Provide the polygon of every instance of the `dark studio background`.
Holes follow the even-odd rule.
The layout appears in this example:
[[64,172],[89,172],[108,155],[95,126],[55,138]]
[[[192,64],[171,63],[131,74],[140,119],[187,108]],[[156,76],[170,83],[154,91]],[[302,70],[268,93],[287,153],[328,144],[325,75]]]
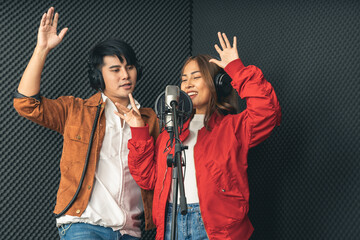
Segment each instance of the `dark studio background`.
[[[87,98],[95,92],[89,88],[86,71],[86,59],[88,51],[96,42],[111,37],[120,37],[133,46],[144,68],[144,75],[138,84],[135,96],[144,107],[152,107],[156,98],[164,89],[166,85],[178,83],[180,70],[185,58],[191,54],[208,53],[217,56],[213,46],[217,41],[216,31],[226,32],[229,37],[237,35],[239,54],[245,65],[255,65],[261,68],[266,78],[274,86],[282,108],[283,117],[282,123],[265,142],[251,150],[249,154],[250,218],[255,228],[252,239],[358,239],[360,222],[359,200],[360,192],[359,133],[360,19],[360,1],[234,1],[199,0],[147,1],[29,1],[0,1],[1,56],[0,61],[1,93],[0,132],[1,139],[0,154],[0,239],[58,239],[53,211],[60,174],[58,168],[62,146],[62,137],[58,134],[19,117],[12,105],[12,96],[35,46],[38,26],[42,13],[52,6],[60,13],[59,28],[70,27],[62,43],[48,57],[43,73],[41,89],[42,95],[51,98],[66,95]],[[145,233],[143,239],[153,239],[154,231]]]

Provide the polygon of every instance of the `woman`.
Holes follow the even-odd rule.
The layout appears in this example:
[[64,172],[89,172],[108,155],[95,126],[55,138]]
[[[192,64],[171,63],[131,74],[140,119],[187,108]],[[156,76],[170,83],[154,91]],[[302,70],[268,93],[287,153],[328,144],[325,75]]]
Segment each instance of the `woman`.
[[[215,49],[219,53],[221,60],[211,59],[202,55],[188,59],[184,65],[182,72],[181,89],[187,93],[192,100],[195,114],[192,119],[185,123],[180,139],[190,149],[186,151],[186,174],[184,182],[188,206],[188,215],[182,216],[178,210],[177,229],[179,239],[189,238],[196,239],[248,239],[254,231],[247,214],[249,207],[249,191],[247,175],[247,156],[249,148],[253,147],[267,138],[275,126],[280,124],[281,113],[279,104],[272,86],[264,78],[261,70],[254,66],[244,66],[239,58],[236,46],[236,36],[231,45],[225,34],[217,33],[221,47],[215,44]],[[142,121],[132,100],[132,111],[118,106],[126,115],[116,113],[132,127],[132,138],[129,142],[129,167],[132,175],[141,188],[148,189],[154,189],[153,214],[154,223],[158,226],[156,239],[169,239],[170,235],[172,199],[171,189],[172,171],[166,164],[166,156],[175,150],[167,147],[169,135],[166,131],[161,133],[154,146],[153,141],[148,132],[148,127]],[[234,109],[225,98],[218,98],[216,92],[213,80],[218,71],[216,65],[226,71],[232,79],[231,84],[241,98],[246,99],[247,109],[238,114],[230,114]]]

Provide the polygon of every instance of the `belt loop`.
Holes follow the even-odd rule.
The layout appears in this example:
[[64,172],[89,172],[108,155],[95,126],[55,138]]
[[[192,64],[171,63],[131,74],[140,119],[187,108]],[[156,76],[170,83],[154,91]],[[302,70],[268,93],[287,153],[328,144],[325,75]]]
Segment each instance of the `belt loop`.
[[67,227],[63,228],[65,227],[63,226],[67,224],[64,224],[60,226],[61,228],[60,234],[63,236],[65,236],[66,233],[69,228],[71,227],[72,223],[70,223]]

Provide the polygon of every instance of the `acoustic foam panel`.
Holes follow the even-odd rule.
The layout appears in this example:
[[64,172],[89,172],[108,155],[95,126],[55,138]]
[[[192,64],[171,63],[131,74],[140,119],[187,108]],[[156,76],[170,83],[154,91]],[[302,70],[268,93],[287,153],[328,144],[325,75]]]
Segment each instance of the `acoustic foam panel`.
[[249,166],[248,171],[250,190],[250,208],[249,215],[255,229],[252,239],[358,239],[360,234],[360,219],[359,200],[360,196],[359,125],[360,29],[360,1],[283,1],[235,1],[197,0],[193,6],[192,54],[206,53],[218,56],[213,46],[217,41],[217,31],[226,32],[232,43],[232,36],[237,35],[239,54],[245,65],[255,65],[261,68],[266,78],[274,87],[282,107],[283,118],[281,126],[275,129],[270,138],[250,151],[248,160]]
[[[42,14],[52,5],[60,15],[58,29],[69,27],[68,32],[60,45],[53,49],[48,58],[42,75],[41,94],[49,98],[55,98],[65,94],[85,98],[89,97],[96,92],[90,88],[87,77],[87,54],[91,47],[99,41],[114,37],[120,38],[132,45],[143,67],[143,77],[138,83],[134,96],[144,107],[153,107],[156,98],[168,84],[175,84],[179,83],[181,66],[191,50],[191,1],[140,1],[79,1],[61,0],[49,1],[45,0],[33,1],[10,0],[0,2],[1,55],[0,62],[1,82],[1,95],[0,132],[1,138],[0,157],[0,220],[1,224],[0,233],[1,239],[59,239],[55,223],[55,218],[52,212],[55,204],[56,194],[60,176],[59,165],[62,147],[62,137],[57,133],[39,126],[19,116],[12,106],[12,94],[16,88],[35,47],[38,28]],[[143,232],[143,239],[154,239],[155,231]]]

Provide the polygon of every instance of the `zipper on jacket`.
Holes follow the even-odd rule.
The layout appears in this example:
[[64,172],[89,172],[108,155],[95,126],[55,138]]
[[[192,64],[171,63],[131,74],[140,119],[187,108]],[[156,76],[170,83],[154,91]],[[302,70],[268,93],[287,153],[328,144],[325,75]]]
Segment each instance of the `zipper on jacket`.
[[[196,164],[195,160],[196,162],[195,155],[195,150],[197,145],[197,141],[194,146],[194,159],[195,175],[197,189],[199,200],[199,208],[202,219],[204,226],[205,231],[207,235],[208,239],[210,239],[208,233],[207,233],[205,225],[206,225],[204,221],[203,215],[201,210],[200,197],[197,181],[198,180],[197,177]],[[198,131],[197,140],[199,136],[199,131],[201,130],[198,130]]]
[[166,167],[166,169],[162,184],[162,188],[159,194],[159,201],[161,196],[161,195],[164,189],[164,184],[166,177],[168,169],[168,167]]
[[[166,178],[167,172],[169,167],[166,165],[166,169],[162,183],[162,188],[159,194],[159,201],[161,196],[161,195],[164,189],[164,183]],[[172,149],[172,147],[169,147],[168,144],[169,141],[166,142],[166,147],[163,152],[163,154],[166,152],[170,153]]]

